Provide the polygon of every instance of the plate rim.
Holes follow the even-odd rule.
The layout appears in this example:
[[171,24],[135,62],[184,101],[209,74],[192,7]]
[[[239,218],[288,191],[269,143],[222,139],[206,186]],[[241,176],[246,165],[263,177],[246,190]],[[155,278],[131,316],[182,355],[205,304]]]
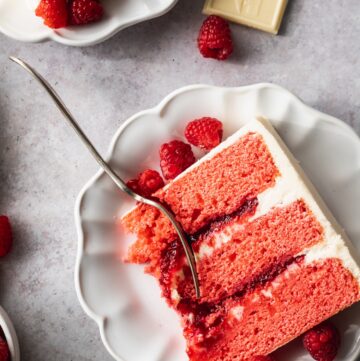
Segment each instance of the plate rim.
[[20,361],[20,350],[18,338],[16,333],[15,328],[9,316],[2,306],[0,306],[0,326],[3,332],[4,332],[5,338],[9,348],[12,361]]
[[[307,111],[312,113],[316,116],[321,117],[322,120],[342,128],[358,142],[360,148],[360,138],[352,127],[343,121],[333,116],[329,115],[311,107],[304,102],[297,96],[282,86],[267,82],[263,82],[250,85],[235,87],[231,87],[200,84],[195,84],[182,87],[173,91],[162,99],[158,104],[153,107],[136,113],[124,121],[120,126],[111,139],[105,158],[108,162],[113,155],[116,143],[123,132],[133,121],[145,115],[152,114],[156,114],[161,115],[162,112],[173,99],[180,95],[197,90],[215,89],[221,91],[226,91],[241,92],[253,90],[270,89],[282,92]],[[84,232],[82,227],[81,210],[82,201],[85,194],[93,185],[105,172],[100,168],[85,184],[80,191],[76,199],[74,212],[75,222],[78,238],[78,245],[76,259],[74,276],[76,293],[81,306],[86,314],[97,323],[102,341],[109,354],[117,361],[127,361],[117,355],[111,347],[106,337],[105,330],[106,317],[96,314],[87,303],[82,293],[80,275],[82,259],[84,252]],[[360,347],[357,352],[350,361],[355,361],[360,354]]]
[[37,35],[33,35],[32,37],[25,37],[12,32],[0,23],[0,33],[13,39],[19,41],[26,43],[39,43],[49,41],[54,41],[54,42],[69,46],[80,47],[90,46],[98,44],[107,40],[126,28],[130,27],[139,23],[154,19],[163,15],[170,11],[176,5],[179,0],[169,0],[171,1],[167,6],[156,12],[150,13],[146,16],[134,18],[133,20],[124,23],[120,23],[108,33],[105,34],[99,37],[91,36],[87,39],[76,40],[74,39],[66,38],[57,34],[56,31],[52,31],[49,27],[50,32],[46,33]]

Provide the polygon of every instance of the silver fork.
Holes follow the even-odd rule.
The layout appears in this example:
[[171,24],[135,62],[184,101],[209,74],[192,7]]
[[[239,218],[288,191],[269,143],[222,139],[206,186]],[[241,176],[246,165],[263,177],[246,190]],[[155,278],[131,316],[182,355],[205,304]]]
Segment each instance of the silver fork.
[[182,227],[176,219],[173,213],[161,204],[161,203],[151,199],[146,198],[132,191],[120,177],[115,172],[110,166],[102,157],[80,127],[60,97],[48,82],[32,67],[22,60],[14,56],[10,56],[9,59],[18,64],[29,73],[37,80],[50,96],[65,118],[83,143],[100,166],[105,172],[121,190],[137,201],[154,207],[161,211],[171,222],[175,229],[179,237],[191,270],[192,277],[196,293],[196,297],[200,299],[200,290],[198,276],[196,269],[196,264],[193,251],[188,242],[187,237]]

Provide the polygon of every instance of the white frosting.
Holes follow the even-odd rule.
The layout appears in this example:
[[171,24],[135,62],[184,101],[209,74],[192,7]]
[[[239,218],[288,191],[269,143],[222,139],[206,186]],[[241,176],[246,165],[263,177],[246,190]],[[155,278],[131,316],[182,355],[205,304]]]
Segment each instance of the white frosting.
[[171,299],[176,303],[178,303],[181,299],[181,298],[176,288],[172,288],[171,295]]
[[244,309],[244,307],[242,306],[237,306],[233,307],[230,311],[230,314],[236,319],[239,321],[241,320],[243,315]]
[[[201,259],[206,256],[210,256],[216,248],[220,248],[224,244],[232,240],[233,234],[240,232],[244,227],[243,225],[235,223],[231,223],[224,226],[221,230],[221,232],[215,232],[209,237],[201,245],[198,253],[196,253],[196,259]],[[211,243],[211,245],[208,244]]]
[[264,289],[260,291],[262,292],[261,293],[267,298],[273,298],[273,295],[270,289]]

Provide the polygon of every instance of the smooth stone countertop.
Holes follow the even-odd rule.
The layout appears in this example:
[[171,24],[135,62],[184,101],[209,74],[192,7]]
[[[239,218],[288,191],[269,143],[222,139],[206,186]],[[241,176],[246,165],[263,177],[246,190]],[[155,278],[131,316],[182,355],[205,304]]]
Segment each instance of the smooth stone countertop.
[[77,245],[77,239],[73,213],[75,198],[84,184],[97,170],[97,166],[77,140],[43,91],[18,67],[8,61],[7,56],[11,54],[22,57],[36,67],[56,88],[91,138],[104,154],[112,136],[122,122],[136,112],[155,105],[172,90],[185,85],[203,83],[227,86],[238,86],[261,82],[274,82],[287,88],[313,107],[344,120],[360,134],[360,0],[290,0],[279,37],[236,25],[231,26],[236,50],[231,59],[225,62],[204,59],[199,55],[195,42],[203,17],[201,13],[203,0],[181,0],[171,12],[162,17],[127,29],[100,45],[84,48],[71,48],[50,42],[38,44],[23,44],[0,35],[0,212],[10,216],[13,224],[15,241],[13,253],[8,257],[0,260],[0,304],[8,311],[17,329],[24,361],[111,361],[101,342],[97,326],[82,310],[76,297],[74,286],[74,267]]

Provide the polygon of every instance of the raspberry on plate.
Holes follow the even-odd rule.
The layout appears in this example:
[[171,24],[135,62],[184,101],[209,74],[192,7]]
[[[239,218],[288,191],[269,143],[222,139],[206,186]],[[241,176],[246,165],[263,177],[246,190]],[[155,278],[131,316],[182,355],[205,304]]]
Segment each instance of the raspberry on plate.
[[198,36],[198,47],[203,57],[208,58],[213,58],[219,60],[224,60],[228,58],[233,51],[233,46],[229,24],[225,20],[220,17],[214,15],[210,15],[203,23]]
[[7,342],[1,336],[0,338],[0,361],[10,361],[10,353]]
[[4,215],[0,215],[0,257],[2,257],[6,255],[11,251],[12,245],[12,231],[10,223],[8,217]]
[[38,6],[35,11],[36,15],[44,19],[44,24],[51,28],[57,29],[58,28],[64,27],[68,25],[68,17],[67,0],[41,0]]
[[173,179],[196,161],[190,145],[178,140],[174,140],[170,142],[163,144],[160,148],[160,165],[165,179]]
[[223,133],[223,128],[222,123],[218,120],[214,118],[207,117],[203,117],[189,122],[185,130],[185,136],[188,142],[202,149],[209,150],[219,145],[222,139]]
[[138,177],[127,182],[127,185],[135,192],[145,197],[149,197],[159,189],[164,186],[164,181],[160,175],[156,170],[148,169],[141,173],[140,173]]
[[334,360],[337,354],[340,344],[340,336],[338,331],[332,323],[328,322],[324,322],[305,333],[303,337],[303,344],[305,348],[315,360],[320,361],[330,361]]
[[72,0],[70,3],[70,20],[71,24],[75,25],[79,25],[86,24],[98,21],[102,18],[103,14],[103,7],[98,1],[94,0]]

